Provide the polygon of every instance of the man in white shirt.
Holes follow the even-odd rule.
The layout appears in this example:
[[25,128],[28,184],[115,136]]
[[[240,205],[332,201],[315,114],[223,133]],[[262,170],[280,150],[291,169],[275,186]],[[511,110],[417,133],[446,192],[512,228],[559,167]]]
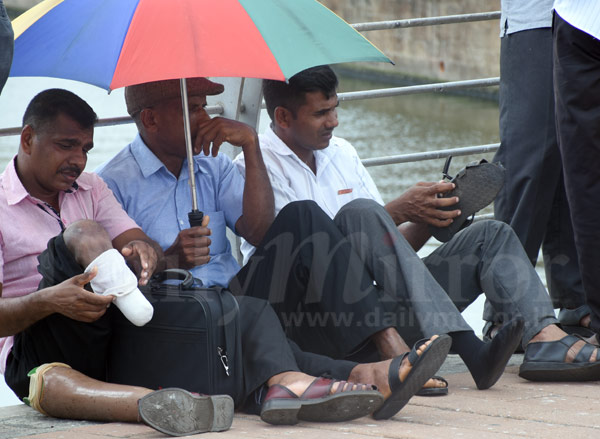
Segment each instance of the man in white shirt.
[[[461,212],[457,210],[443,211],[438,208],[458,203],[457,197],[442,199],[436,195],[453,189],[452,183],[419,183],[402,195],[384,206],[375,186],[350,143],[332,136],[337,124],[337,78],[328,66],[320,66],[300,72],[285,83],[277,81],[265,81],[263,88],[267,109],[272,121],[270,129],[260,137],[261,147],[275,196],[276,212],[291,201],[309,199],[316,201],[351,243],[377,284],[385,292],[379,309],[370,311],[394,318],[399,333],[405,338],[414,338],[417,332],[438,331],[448,333],[453,339],[452,349],[459,354],[471,372],[479,388],[486,388],[479,380],[482,367],[504,367],[512,351],[507,354],[502,347],[513,346],[515,320],[521,317],[525,320],[522,344],[526,347],[525,359],[520,372],[521,376],[534,380],[588,380],[598,376],[600,363],[595,365],[596,351],[575,337],[570,338],[558,327],[547,293],[513,231],[506,224],[494,221],[478,222],[465,229],[422,261],[415,253],[430,237],[428,226],[447,227]],[[507,323],[489,344],[481,343],[459,313],[483,292]],[[243,173],[243,158],[239,157],[235,161]],[[245,258],[251,254],[244,245]],[[412,319],[416,320],[412,326],[407,324]]]
[[555,10],[553,29],[554,57],[554,86],[558,140],[562,157],[566,191],[571,213],[573,229],[587,305],[591,311],[590,328],[597,334],[593,337],[597,343],[600,330],[600,278],[597,273],[600,262],[598,247],[600,240],[600,208],[598,202],[600,197],[600,3],[596,0],[555,0],[554,6]]

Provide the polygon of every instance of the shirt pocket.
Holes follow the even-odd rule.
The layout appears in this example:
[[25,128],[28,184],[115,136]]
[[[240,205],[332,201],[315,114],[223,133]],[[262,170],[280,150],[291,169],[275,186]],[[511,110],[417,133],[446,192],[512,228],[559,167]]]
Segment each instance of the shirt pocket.
[[228,243],[226,233],[226,224],[224,214],[222,211],[216,211],[214,212],[204,212],[204,214],[209,216],[210,220],[208,226],[211,231],[210,240],[211,238],[210,255],[218,255],[226,252],[228,248]]

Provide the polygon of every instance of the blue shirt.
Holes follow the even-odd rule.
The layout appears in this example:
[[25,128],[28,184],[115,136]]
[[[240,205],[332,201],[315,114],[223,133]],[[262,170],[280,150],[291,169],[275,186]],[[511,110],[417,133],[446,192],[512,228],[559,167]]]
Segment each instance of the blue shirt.
[[[142,139],[138,134],[132,143],[119,152],[114,158],[100,166],[96,171],[105,181],[125,210],[150,237],[159,243],[163,250],[171,246],[180,231],[189,228],[188,213],[192,208],[187,161],[184,162],[179,178],[175,177],[165,166],[147,147]],[[194,276],[202,281],[204,285],[216,285],[227,286],[232,278],[241,268],[232,254],[230,244],[226,236],[226,226],[235,232],[235,224],[242,214],[244,179],[227,156],[220,154],[216,157],[195,156],[194,160],[198,207],[205,215],[209,215],[210,221],[208,226],[211,230],[210,260],[208,264],[198,266],[191,270]]]

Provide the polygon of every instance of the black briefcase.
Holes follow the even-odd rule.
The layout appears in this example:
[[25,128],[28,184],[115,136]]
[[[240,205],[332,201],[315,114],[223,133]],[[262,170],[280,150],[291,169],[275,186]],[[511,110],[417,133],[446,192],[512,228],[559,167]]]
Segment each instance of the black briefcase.
[[[228,290],[218,287],[205,288],[193,286],[194,280],[191,274],[184,270],[167,270],[154,276],[149,284],[141,289],[154,308],[153,319],[142,327],[133,326],[119,311],[115,313],[112,339],[110,344],[107,368],[107,382],[134,385],[155,389],[170,387],[177,387],[204,394],[229,394],[238,404],[243,385],[239,315],[238,303]],[[181,282],[166,282],[177,277]]]

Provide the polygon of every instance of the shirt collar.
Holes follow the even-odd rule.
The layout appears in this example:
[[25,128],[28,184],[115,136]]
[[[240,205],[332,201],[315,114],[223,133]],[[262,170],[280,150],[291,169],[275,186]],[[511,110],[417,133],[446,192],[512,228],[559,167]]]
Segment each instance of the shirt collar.
[[[5,192],[6,198],[9,205],[13,205],[17,204],[29,196],[30,196],[18,176],[15,165],[16,155],[8,164],[2,176],[2,186]],[[78,179],[73,183],[72,187],[64,192],[67,193],[73,193],[80,189],[85,190],[91,189],[91,185]]]
[[165,166],[147,146],[141,137],[138,133],[131,144],[131,151],[134,158],[137,162],[140,169],[144,177],[147,178],[162,168],[166,168]]
[[[271,126],[269,126],[264,134],[268,140],[272,151],[279,155],[286,156],[292,156],[300,163],[306,166],[303,161],[299,159],[296,155],[277,135],[273,130]],[[339,149],[335,136],[333,136],[328,147],[324,149],[314,151],[317,168],[317,172],[319,175],[331,161],[333,157]]]
[[[139,167],[144,177],[147,178],[162,169],[171,174],[163,163],[150,149],[138,133],[131,144],[131,152]],[[188,172],[187,159],[185,159],[182,165],[182,168],[179,179],[188,179]],[[194,164],[195,172],[199,172],[201,170],[197,159],[194,159]]]

